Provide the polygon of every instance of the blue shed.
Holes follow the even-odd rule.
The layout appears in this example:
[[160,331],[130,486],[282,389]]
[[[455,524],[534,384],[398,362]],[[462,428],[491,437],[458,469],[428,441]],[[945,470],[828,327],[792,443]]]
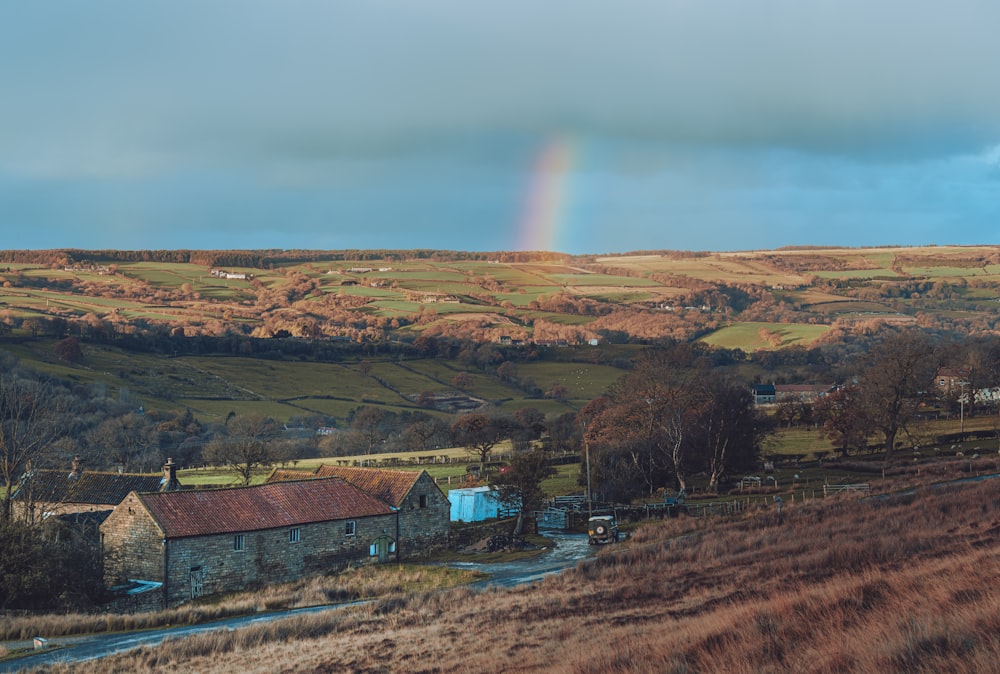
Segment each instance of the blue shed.
[[447,493],[450,504],[450,520],[456,522],[476,522],[499,517],[500,504],[497,491],[487,486],[455,489]]

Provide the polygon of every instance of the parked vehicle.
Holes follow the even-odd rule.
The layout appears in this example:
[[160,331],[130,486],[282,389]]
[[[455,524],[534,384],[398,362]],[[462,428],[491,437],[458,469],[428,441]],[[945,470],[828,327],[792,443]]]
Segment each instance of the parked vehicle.
[[589,544],[594,545],[618,542],[620,539],[618,527],[618,523],[615,517],[611,515],[602,515],[589,518],[588,523],[588,528]]

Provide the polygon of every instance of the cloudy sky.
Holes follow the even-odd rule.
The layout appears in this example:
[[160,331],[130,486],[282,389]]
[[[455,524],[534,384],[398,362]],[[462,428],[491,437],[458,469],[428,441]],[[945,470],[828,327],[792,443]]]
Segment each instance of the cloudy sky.
[[86,0],[0,3],[0,248],[440,248],[466,250],[548,249],[577,254],[653,249],[730,250],[799,245],[902,245],[1000,243],[1000,48],[1000,4],[992,0],[560,0],[266,0]]

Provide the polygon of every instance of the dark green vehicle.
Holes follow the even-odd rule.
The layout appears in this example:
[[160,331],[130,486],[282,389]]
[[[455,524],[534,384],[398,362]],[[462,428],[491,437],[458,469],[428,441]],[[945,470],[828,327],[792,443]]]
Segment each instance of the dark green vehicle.
[[617,520],[614,516],[608,515],[589,517],[588,525],[589,544],[595,545],[618,542],[620,539]]

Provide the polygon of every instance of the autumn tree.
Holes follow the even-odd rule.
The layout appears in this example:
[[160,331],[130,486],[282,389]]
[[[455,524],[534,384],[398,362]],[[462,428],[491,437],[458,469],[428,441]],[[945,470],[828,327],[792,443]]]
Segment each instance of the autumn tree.
[[75,336],[69,336],[55,343],[54,349],[55,355],[61,360],[71,363],[80,363],[83,359],[83,354],[79,338]]

